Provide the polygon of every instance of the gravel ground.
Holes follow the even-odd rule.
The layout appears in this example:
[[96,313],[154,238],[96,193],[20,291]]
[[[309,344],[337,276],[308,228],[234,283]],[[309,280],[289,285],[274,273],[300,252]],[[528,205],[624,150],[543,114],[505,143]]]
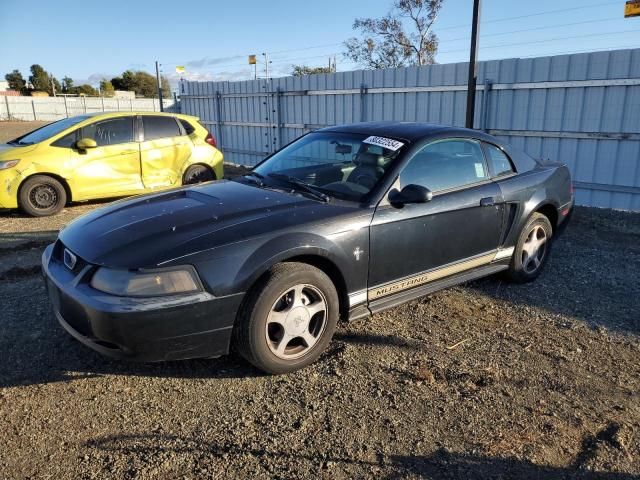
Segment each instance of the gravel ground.
[[39,273],[39,255],[61,225],[97,204],[68,207],[62,216],[35,220],[13,213],[0,215],[0,478],[331,478],[444,478],[583,479],[630,480],[640,476],[640,321],[637,313],[640,294],[640,215],[578,207],[571,226],[557,242],[545,273],[531,285],[511,285],[493,277],[444,291],[363,320],[341,325],[326,355],[310,368],[286,376],[266,377],[235,356],[159,364],[132,364],[105,359],[63,333],[51,313]]

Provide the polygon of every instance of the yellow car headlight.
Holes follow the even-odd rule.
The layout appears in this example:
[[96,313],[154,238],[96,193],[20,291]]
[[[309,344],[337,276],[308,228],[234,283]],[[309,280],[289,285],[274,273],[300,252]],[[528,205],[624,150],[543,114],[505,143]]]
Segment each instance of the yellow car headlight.
[[0,161],[0,170],[12,168],[16,166],[18,164],[20,160],[16,159],[14,160],[6,160]]

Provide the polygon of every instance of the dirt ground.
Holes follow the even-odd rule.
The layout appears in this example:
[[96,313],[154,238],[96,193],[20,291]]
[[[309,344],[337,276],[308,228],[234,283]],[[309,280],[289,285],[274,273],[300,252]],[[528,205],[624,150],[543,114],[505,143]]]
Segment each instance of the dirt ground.
[[50,122],[42,122],[8,121],[0,121],[0,143],[8,141],[48,123]]
[[556,241],[548,267],[535,283],[515,286],[493,277],[443,291],[363,320],[341,325],[326,355],[309,368],[283,377],[264,376],[236,356],[159,364],[132,364],[106,359],[75,341],[55,323],[38,270],[41,252],[63,223],[99,204],[68,207],[62,216],[43,219],[28,219],[16,213],[0,213],[0,478],[122,478],[126,479],[171,478],[387,478],[460,478],[632,480],[640,477],[640,215],[579,207],[567,232]]

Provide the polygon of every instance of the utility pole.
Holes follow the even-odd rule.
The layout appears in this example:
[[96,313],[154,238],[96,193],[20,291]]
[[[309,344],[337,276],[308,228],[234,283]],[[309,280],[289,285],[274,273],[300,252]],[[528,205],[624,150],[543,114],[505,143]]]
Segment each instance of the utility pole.
[[159,64],[158,61],[155,61],[157,87],[159,102],[159,107],[161,112],[164,112],[161,84],[159,68]]
[[53,97],[56,97],[56,92],[55,88],[54,79],[52,75],[50,79],[51,83]]
[[468,83],[467,95],[466,118],[465,128],[473,129],[474,125],[475,104],[475,100],[477,77],[477,60],[479,33],[480,16],[481,4],[481,0],[474,0],[473,11],[472,29],[470,51]]

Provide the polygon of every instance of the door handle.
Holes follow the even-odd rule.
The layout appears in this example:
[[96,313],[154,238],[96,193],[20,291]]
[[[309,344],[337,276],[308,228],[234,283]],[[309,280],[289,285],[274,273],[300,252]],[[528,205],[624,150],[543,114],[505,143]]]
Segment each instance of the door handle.
[[496,203],[494,197],[485,197],[480,200],[480,205],[481,207],[485,207],[494,206]]
[[139,152],[136,150],[125,150],[127,151],[123,151],[119,154],[124,155],[132,154],[137,153]]

